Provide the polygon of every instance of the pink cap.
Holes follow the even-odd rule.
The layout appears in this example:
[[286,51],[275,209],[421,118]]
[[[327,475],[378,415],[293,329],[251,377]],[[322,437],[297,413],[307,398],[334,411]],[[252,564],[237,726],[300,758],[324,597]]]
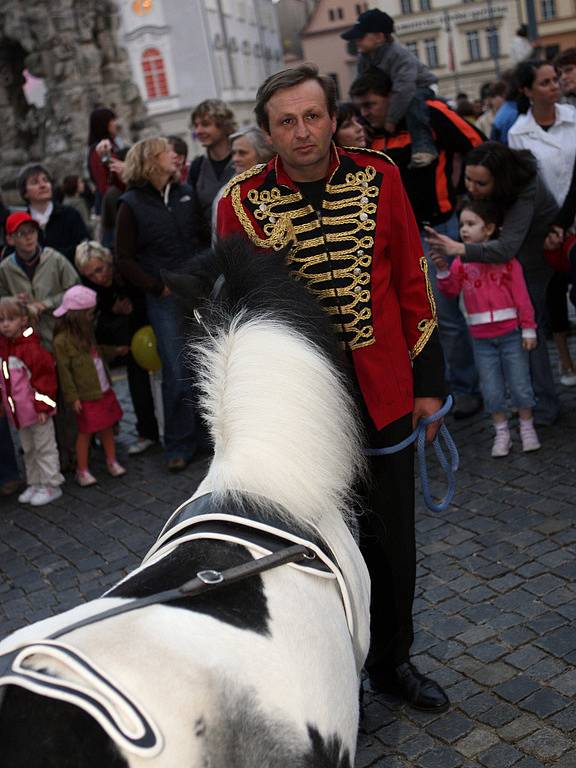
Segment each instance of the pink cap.
[[75,285],[67,290],[64,294],[61,305],[52,312],[55,317],[60,317],[70,310],[83,310],[95,307],[97,302],[97,295],[95,291],[87,287],[80,285]]

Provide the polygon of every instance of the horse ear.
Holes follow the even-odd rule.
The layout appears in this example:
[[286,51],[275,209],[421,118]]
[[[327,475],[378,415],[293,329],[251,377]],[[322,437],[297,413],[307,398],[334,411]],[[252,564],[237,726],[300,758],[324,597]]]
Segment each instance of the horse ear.
[[171,272],[165,270],[161,270],[161,276],[166,286],[189,307],[196,307],[209,295],[210,289],[209,283],[206,276],[193,274],[179,274]]

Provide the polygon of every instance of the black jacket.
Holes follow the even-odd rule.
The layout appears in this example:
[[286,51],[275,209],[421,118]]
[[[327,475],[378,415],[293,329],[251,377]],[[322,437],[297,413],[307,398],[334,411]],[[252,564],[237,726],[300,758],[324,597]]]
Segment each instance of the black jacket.
[[45,227],[41,232],[40,241],[43,246],[48,246],[60,252],[73,264],[76,246],[91,236],[80,214],[72,207],[60,204],[54,203],[53,211]]

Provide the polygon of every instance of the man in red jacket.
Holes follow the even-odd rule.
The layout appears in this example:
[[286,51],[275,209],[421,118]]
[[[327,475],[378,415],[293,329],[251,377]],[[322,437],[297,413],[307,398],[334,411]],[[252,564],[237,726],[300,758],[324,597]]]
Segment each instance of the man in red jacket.
[[[437,335],[435,310],[416,223],[397,170],[385,155],[369,150],[341,150],[334,146],[336,100],[333,82],[310,64],[274,74],[260,86],[255,110],[259,125],[268,133],[278,153],[267,165],[258,165],[231,180],[218,206],[218,233],[221,238],[241,233],[260,249],[286,249],[288,263],[296,278],[304,281],[334,322],[334,327],[351,360],[361,398],[370,443],[374,448],[392,445],[406,437],[420,418],[430,415],[441,406],[444,389],[442,356]],[[448,697],[436,683],[420,674],[410,662],[410,648],[413,638],[412,610],[415,582],[414,482],[413,451],[410,447],[394,455],[371,459],[372,482],[366,492],[368,512],[360,517],[361,547],[372,577],[371,647],[366,666],[374,689],[397,694],[418,709],[439,712],[448,708]],[[427,428],[431,440],[437,425]]]

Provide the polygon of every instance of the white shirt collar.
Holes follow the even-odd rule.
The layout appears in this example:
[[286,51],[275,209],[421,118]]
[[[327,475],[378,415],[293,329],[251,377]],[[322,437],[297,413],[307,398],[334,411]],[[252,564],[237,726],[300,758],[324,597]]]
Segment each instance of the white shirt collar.
[[42,212],[37,210],[30,206],[30,213],[31,217],[35,220],[42,229],[45,227],[53,211],[54,207],[53,203],[51,201],[44,212]]

